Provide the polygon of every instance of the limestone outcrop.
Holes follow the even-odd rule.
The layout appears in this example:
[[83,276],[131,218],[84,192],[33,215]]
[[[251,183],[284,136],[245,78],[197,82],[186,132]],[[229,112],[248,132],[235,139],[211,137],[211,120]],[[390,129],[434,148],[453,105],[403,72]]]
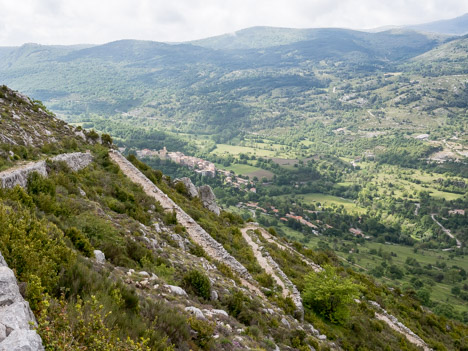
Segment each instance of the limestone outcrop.
[[203,204],[203,206],[217,215],[221,214],[220,213],[220,209],[216,202],[216,198],[211,187],[208,185],[203,185],[198,188],[198,190],[199,196]]
[[[36,172],[44,176],[48,175],[45,161],[40,161],[36,162],[33,162],[20,166],[12,168],[0,173],[0,185],[5,188],[12,188],[18,185],[22,187],[26,187],[29,174]],[[62,154],[51,158],[52,161],[57,162],[64,161],[71,170],[76,171],[83,169],[91,163],[94,157],[89,153],[84,153],[78,152],[76,153]]]
[[185,177],[178,179],[174,180],[174,183],[178,183],[179,182],[183,183],[187,191],[188,195],[192,198],[198,197],[198,191],[196,186],[192,183],[191,179],[187,177]]
[[73,171],[78,171],[86,167],[93,161],[93,156],[89,153],[85,153],[78,152],[72,153],[61,154],[50,159],[55,162],[59,162],[62,161],[66,163],[69,168]]
[[214,259],[224,263],[230,267],[233,271],[238,273],[242,277],[248,280],[252,281],[253,279],[245,267],[231,255],[226,250],[226,249],[209,234],[198,224],[181,208],[153,183],[148,178],[120,153],[116,151],[110,151],[111,159],[118,164],[124,174],[126,175],[134,182],[141,185],[146,193],[158,200],[163,208],[167,211],[175,211],[179,223],[185,227],[192,240],[203,247],[207,254]]
[[29,174],[36,172],[43,176],[47,176],[46,164],[45,161],[41,161],[37,162],[29,163],[28,164],[5,171],[0,173],[0,182],[2,187],[7,188],[12,188],[18,185],[22,187],[26,187]]
[[44,350],[41,338],[33,328],[36,323],[34,316],[29,306],[28,302],[24,300],[20,293],[14,273],[7,265],[0,253],[0,351],[35,351]]

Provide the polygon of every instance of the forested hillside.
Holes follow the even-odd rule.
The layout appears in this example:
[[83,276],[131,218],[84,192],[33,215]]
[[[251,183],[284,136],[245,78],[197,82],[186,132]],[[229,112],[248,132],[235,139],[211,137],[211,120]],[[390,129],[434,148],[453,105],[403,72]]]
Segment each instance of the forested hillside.
[[[466,326],[436,315],[421,306],[414,296],[378,283],[367,276],[340,266],[337,256],[328,250],[313,251],[298,243],[280,239],[272,229],[268,232],[260,227],[245,224],[240,216],[224,211],[218,216],[205,208],[199,198],[189,196],[187,188],[130,156],[136,172],[178,204],[189,220],[181,223],[178,215],[162,206],[146,188],[136,185],[130,174],[109,157],[110,137],[86,133],[64,124],[58,128],[56,119],[27,98],[3,87],[2,104],[3,120],[14,115],[42,125],[35,132],[62,128],[51,140],[42,140],[33,145],[36,152],[28,152],[28,140],[2,143],[4,170],[0,177],[6,177],[13,163],[19,172],[29,160],[46,160],[47,174],[29,173],[26,187],[0,188],[0,250],[8,265],[14,270],[38,322],[37,330],[46,350],[79,350],[86,348],[97,350],[163,350],[264,348],[274,350],[278,344],[283,349],[355,349],[359,347],[376,350],[389,348],[415,350],[419,348],[458,349],[465,347]],[[249,272],[241,275],[229,268],[231,261],[215,259],[211,250],[197,245],[190,228],[195,221]],[[59,160],[52,161],[51,155],[87,149],[93,159],[80,170],[74,170]],[[270,255],[268,266],[257,256],[254,241],[264,246],[262,255]],[[388,319],[395,318],[410,329],[402,329]],[[299,300],[292,298],[288,290],[297,291]]]
[[[123,40],[102,45],[48,46],[34,44],[0,48],[0,81],[43,102],[32,100],[3,86],[0,92],[0,172],[45,160],[48,177],[32,175],[26,187],[1,190],[0,251],[25,287],[24,294],[38,317],[40,335],[51,350],[71,345],[71,349],[105,349],[102,339],[116,340],[107,347],[121,349],[237,349],[241,348],[320,349],[370,350],[403,349],[466,350],[468,311],[467,255],[468,201],[468,54],[467,37],[421,32],[408,28],[372,33],[340,29],[297,29],[254,27],[231,34],[184,43]],[[153,156],[138,159],[135,155],[158,155],[163,148],[214,163],[215,177],[202,176],[196,167]],[[198,243],[191,224],[218,242],[248,273],[242,275]],[[89,151],[95,161],[77,173],[51,158],[59,154]],[[196,186],[210,185],[222,209],[219,217],[204,207]],[[31,237],[1,229],[9,227],[31,228]],[[108,154],[118,148],[136,168]],[[168,206],[159,189],[178,206],[176,212],[167,211]],[[23,242],[30,240],[28,255],[22,255]],[[94,249],[104,252],[105,261],[100,260]],[[464,21],[455,21],[459,35]],[[408,328],[397,328],[393,318]],[[38,242],[51,243],[40,248]]]

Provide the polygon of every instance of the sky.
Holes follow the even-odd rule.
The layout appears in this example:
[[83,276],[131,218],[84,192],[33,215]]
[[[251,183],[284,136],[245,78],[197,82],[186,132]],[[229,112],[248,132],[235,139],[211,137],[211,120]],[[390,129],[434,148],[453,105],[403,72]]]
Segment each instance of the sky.
[[464,0],[22,0],[18,2],[10,0],[0,0],[0,46],[17,46],[25,43],[56,44],[66,45],[83,43],[98,44],[121,39],[135,39],[172,42],[186,41],[218,35],[254,26],[269,26],[299,28],[340,27],[356,29],[373,28],[390,25],[400,25],[417,24],[442,19],[452,18],[468,13],[468,1]]

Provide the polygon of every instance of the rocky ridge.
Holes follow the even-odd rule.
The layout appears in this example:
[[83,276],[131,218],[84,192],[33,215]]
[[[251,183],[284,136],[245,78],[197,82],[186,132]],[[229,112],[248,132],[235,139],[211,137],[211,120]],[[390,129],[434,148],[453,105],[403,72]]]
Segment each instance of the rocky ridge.
[[174,183],[182,183],[185,187],[188,194],[191,198],[199,197],[202,202],[203,206],[209,210],[217,215],[220,215],[221,210],[216,201],[216,197],[212,189],[209,185],[204,185],[197,188],[192,182],[190,178],[185,177],[178,179],[174,180]]
[[12,145],[19,145],[37,147],[47,144],[54,143],[61,139],[67,138],[70,143],[76,137],[74,128],[52,115],[41,103],[34,101],[27,97],[4,86],[0,86],[0,143],[6,143]]
[[[46,161],[39,161],[37,162],[32,162],[22,166],[18,166],[12,169],[6,171],[0,172],[0,185],[5,188],[12,188],[17,185],[26,188],[28,177],[31,173],[36,172],[46,177],[48,173],[47,168]],[[78,153],[62,154],[49,159],[54,162],[65,162],[70,169],[74,171],[77,171],[86,167],[92,162],[93,156],[89,153]]]
[[165,210],[176,212],[178,222],[184,226],[191,237],[195,242],[203,247],[208,254],[213,258],[228,265],[231,269],[247,280],[253,280],[250,274],[245,267],[226,251],[222,245],[214,239],[182,209],[153,183],[139,170],[119,152],[112,150],[110,153],[112,160],[118,164],[123,172],[134,182],[141,185],[147,194],[157,199]]
[[8,266],[0,252],[0,351],[39,351],[44,350],[41,338],[34,329],[36,321],[27,301],[21,296],[14,273]]

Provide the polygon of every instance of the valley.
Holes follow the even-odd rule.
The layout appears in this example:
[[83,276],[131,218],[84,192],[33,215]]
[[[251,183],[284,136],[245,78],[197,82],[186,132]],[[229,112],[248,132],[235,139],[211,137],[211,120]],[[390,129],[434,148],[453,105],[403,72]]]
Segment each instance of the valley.
[[[253,27],[228,35],[181,43],[121,40],[101,45],[60,46],[31,44],[0,48],[0,116],[0,251],[15,275],[38,322],[37,332],[47,347],[106,350],[101,341],[110,339],[115,350],[357,350],[456,350],[468,347],[465,335],[468,321],[468,50],[468,36],[420,32],[406,27],[374,32],[331,28],[305,29]],[[61,155],[88,155],[85,167],[72,168]]]

